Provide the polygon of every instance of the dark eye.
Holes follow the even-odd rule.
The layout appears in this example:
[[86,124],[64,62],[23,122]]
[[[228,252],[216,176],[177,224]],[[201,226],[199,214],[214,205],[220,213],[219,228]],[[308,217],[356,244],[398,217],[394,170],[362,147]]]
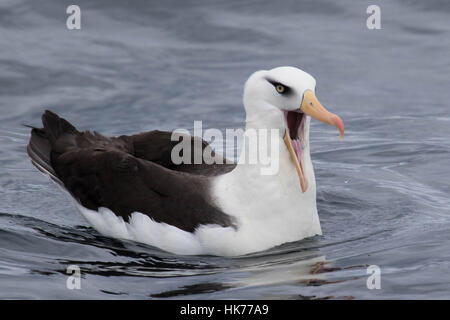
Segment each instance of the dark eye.
[[275,88],[276,88],[277,92],[281,94],[285,92],[285,87],[283,85],[279,84],[277,84]]

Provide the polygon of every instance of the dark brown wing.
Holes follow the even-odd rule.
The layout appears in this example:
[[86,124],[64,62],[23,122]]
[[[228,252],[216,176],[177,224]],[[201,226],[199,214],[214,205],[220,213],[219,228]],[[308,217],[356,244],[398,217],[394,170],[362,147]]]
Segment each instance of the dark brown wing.
[[33,129],[28,148],[28,152],[34,163],[47,168],[45,171],[56,176],[70,193],[85,207],[95,210],[101,207],[107,207],[127,221],[131,213],[138,212],[146,214],[158,222],[164,222],[190,232],[201,224],[217,224],[223,226],[233,226],[232,219],[215,206],[209,194],[210,178],[205,175],[188,173],[189,170],[177,170],[181,166],[175,166],[170,159],[170,136],[163,132],[156,131],[128,137],[107,138],[97,133],[79,132],[67,121],[46,110],[43,116],[44,129]]
[[[197,137],[183,136],[190,140],[190,146],[191,154],[189,163],[175,164],[173,163],[171,155],[173,148],[182,140],[175,138],[175,142],[171,140],[172,133],[168,132],[155,130],[156,131],[147,132],[130,136],[122,136],[115,139],[125,141],[131,146],[133,154],[139,158],[148,160],[172,170],[207,176],[212,176],[224,174],[234,169],[236,165],[228,160],[215,153],[207,142]],[[210,164],[206,164],[202,156],[201,163],[195,164],[194,159],[195,152],[202,154],[208,148],[207,154],[217,159],[217,163]]]

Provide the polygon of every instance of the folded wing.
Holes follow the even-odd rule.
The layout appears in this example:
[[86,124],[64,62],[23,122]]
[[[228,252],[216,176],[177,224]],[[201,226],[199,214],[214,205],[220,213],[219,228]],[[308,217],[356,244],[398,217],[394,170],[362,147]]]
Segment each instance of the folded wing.
[[[186,231],[192,232],[201,224],[217,224],[223,226],[234,226],[232,218],[221,211],[209,196],[211,177],[232,170],[235,164],[211,165],[204,164],[192,165],[185,164],[175,165],[171,160],[171,151],[176,142],[170,140],[171,132],[154,131],[131,136],[124,136],[109,138],[94,132],[80,132],[68,122],[47,110],[43,116],[44,129],[33,128],[30,141],[27,149],[33,163],[42,171],[46,172],[57,182],[66,188],[81,205],[90,209],[96,210],[100,207],[110,208],[116,215],[123,217],[126,222],[133,212],[140,212],[147,215],[156,221],[172,225]],[[210,146],[203,140],[201,145],[203,149]]]

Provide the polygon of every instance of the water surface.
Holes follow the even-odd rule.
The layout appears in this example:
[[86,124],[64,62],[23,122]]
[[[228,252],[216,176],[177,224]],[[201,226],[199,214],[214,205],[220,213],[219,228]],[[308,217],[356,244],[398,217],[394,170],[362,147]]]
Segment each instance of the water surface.
[[[0,298],[51,299],[146,299],[151,298],[238,299],[365,299],[450,298],[450,186],[450,105],[449,77],[450,71],[450,3],[446,1],[420,1],[410,0],[378,1],[382,11],[382,30],[366,29],[366,1],[238,1],[232,0],[220,4],[209,1],[134,1],[129,4],[119,1],[76,1],[82,11],[82,30],[68,31],[65,24],[67,3],[55,0],[42,2],[19,0],[0,2]],[[281,65],[297,66],[314,75],[318,83],[317,94],[325,107],[343,117],[346,127],[346,137],[341,143],[332,127],[312,121],[311,146],[318,188],[317,201],[324,235],[243,257],[177,256],[148,246],[105,238],[92,229],[57,187],[31,165],[25,150],[30,131],[21,124],[39,125],[42,112],[47,108],[67,118],[81,129],[94,129],[106,135],[126,134],[155,129],[192,128],[194,120],[202,120],[204,128],[243,128],[245,115],[242,105],[242,87],[248,76],[255,70],[272,68]],[[82,290],[66,290],[66,268],[72,264],[80,266],[82,273]],[[367,290],[367,265],[378,265],[381,269],[381,290]]]

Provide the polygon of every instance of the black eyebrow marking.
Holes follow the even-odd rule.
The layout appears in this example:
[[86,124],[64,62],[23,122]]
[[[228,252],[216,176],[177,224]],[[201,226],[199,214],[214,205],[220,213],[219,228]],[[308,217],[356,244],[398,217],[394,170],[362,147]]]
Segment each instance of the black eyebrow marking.
[[292,93],[292,89],[288,86],[282,83],[276,81],[270,78],[266,77],[265,79],[276,88],[276,86],[280,85],[284,87],[284,89],[285,89],[283,93],[278,93],[285,96],[291,95],[290,94]]

